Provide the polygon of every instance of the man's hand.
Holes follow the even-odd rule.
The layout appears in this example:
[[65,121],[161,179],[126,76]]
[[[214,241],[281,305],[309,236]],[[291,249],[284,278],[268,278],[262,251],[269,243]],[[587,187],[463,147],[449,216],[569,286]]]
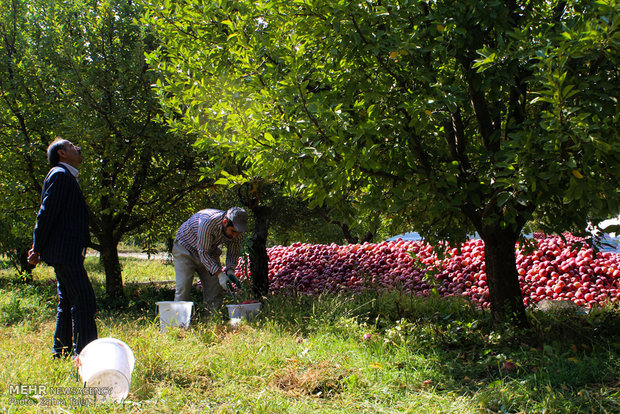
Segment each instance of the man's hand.
[[238,289],[242,288],[241,287],[240,281],[236,278],[234,270],[230,269],[226,272],[226,273],[230,281],[230,282],[234,283],[236,288]]
[[39,255],[39,253],[34,252],[33,249],[30,249],[28,253],[28,255],[27,262],[30,264],[35,266],[41,262]]
[[217,274],[217,275],[220,286],[227,292],[231,292],[230,285],[230,280],[227,274],[221,271]]
[[240,284],[239,280],[235,276],[233,270],[228,270],[228,273],[220,272],[217,275],[220,286],[227,292],[232,292],[233,289],[232,284],[234,283],[236,289],[240,288]]

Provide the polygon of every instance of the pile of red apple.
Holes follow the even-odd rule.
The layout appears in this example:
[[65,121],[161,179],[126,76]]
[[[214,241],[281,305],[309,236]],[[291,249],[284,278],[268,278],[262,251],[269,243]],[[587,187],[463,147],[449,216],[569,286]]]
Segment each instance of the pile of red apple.
[[[467,297],[479,307],[489,307],[484,258],[484,243],[480,238],[462,243],[460,250],[455,248],[448,249],[444,259],[440,260],[433,246],[421,241],[404,241],[342,245],[319,245],[296,243],[290,246],[278,246],[268,249],[270,289],[275,293],[297,292],[303,294],[314,294],[343,291],[360,292],[366,289],[383,290],[398,289],[414,295],[429,295],[434,291],[442,296],[459,295]],[[596,253],[581,239],[566,233],[563,237],[537,234],[531,241],[535,247],[534,251],[516,247],[517,269],[526,307],[546,299],[573,301],[577,305],[586,307],[610,301],[620,304],[620,254],[605,252]],[[243,277],[243,259],[237,268],[237,276]]]

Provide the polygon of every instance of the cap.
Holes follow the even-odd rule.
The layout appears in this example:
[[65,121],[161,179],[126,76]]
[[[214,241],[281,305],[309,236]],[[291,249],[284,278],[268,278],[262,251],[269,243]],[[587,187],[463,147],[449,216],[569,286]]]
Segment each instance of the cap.
[[226,212],[226,217],[231,224],[232,224],[236,231],[241,232],[246,232],[247,230],[248,215],[246,211],[239,207],[232,207]]

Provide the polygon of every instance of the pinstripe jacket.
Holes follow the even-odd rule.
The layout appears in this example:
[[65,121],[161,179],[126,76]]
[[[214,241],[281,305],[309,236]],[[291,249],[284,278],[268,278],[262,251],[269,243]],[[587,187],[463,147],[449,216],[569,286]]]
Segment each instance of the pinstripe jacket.
[[40,209],[37,216],[33,239],[33,250],[39,253],[41,260],[49,264],[57,264],[78,263],[83,259],[83,250],[90,242],[88,219],[88,209],[80,188],[76,179],[66,167],[61,164],[50,170],[44,182],[43,186]]
[[227,249],[226,262],[224,271],[235,270],[242,248],[242,236],[235,239],[231,239],[226,236],[222,230],[222,223],[227,212],[214,209],[205,209],[196,213],[187,220],[178,230],[176,236],[176,242],[188,250],[193,256],[197,257],[211,274],[215,274],[221,270],[219,259],[221,252],[220,245],[226,245]]

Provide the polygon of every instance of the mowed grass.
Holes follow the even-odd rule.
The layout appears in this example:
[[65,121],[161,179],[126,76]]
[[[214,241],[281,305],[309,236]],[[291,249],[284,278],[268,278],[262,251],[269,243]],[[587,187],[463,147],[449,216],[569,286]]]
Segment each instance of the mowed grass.
[[[155,284],[146,282],[175,279],[172,264],[153,260],[123,259],[127,304],[104,298],[104,275],[96,257],[88,257],[86,264],[97,294],[100,310],[97,317],[99,337],[115,337],[129,344],[136,358],[129,396],[123,403],[100,403],[82,394],[21,396],[14,388],[19,385],[76,388],[82,387],[71,361],[53,361],[50,357],[56,301],[55,279],[51,267],[38,266],[30,283],[23,282],[15,271],[5,267],[0,271],[0,355],[4,356],[0,369],[0,406],[7,412],[61,412],[108,413],[112,412],[201,413],[616,413],[620,411],[620,310],[609,306],[594,310],[587,315],[529,312],[532,328],[526,331],[510,330],[494,331],[490,325],[488,312],[476,310],[460,299],[415,298],[397,293],[386,294],[299,296],[293,294],[269,297],[257,319],[237,328],[230,327],[224,314],[207,319],[199,308],[188,330],[171,329],[161,334],[155,301],[173,299],[174,284]],[[193,297],[197,304],[202,303],[197,289]]]

